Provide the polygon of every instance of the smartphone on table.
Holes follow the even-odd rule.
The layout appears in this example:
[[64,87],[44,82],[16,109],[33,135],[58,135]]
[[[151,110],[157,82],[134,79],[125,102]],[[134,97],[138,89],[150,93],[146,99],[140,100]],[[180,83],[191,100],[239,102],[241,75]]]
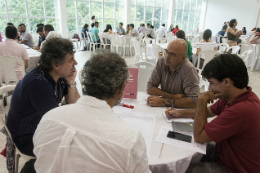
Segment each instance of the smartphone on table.
[[184,141],[190,143],[191,143],[192,137],[192,136],[182,134],[177,132],[171,131],[169,131],[167,135],[168,138],[179,140]]

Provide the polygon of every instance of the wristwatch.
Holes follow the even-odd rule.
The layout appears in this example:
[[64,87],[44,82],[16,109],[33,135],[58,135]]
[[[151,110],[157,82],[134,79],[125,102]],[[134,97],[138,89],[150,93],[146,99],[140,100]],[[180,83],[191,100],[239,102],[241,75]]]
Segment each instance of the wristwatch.
[[70,85],[69,83],[68,86],[69,87],[76,87],[77,83],[75,82],[75,83]]
[[165,102],[165,106],[169,107],[171,103],[169,99],[166,99]]

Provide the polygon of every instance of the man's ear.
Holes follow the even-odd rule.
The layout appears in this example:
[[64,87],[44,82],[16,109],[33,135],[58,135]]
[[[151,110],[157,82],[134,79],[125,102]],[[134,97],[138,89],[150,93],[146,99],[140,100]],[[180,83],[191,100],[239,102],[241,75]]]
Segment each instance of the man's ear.
[[53,69],[58,70],[59,69],[59,65],[57,64],[53,64]]
[[224,79],[223,80],[224,84],[228,86],[229,86],[233,85],[233,81],[230,80],[230,78],[226,78]]
[[123,96],[121,95],[124,94],[125,87],[126,85],[126,81],[124,81],[124,82],[121,89],[118,90],[117,93],[119,96]]

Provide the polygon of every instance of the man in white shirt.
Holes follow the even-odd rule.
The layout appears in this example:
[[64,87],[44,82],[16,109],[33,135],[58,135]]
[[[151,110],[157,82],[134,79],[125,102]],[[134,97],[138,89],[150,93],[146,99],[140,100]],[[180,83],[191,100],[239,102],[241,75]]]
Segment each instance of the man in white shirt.
[[23,24],[21,24],[19,25],[21,34],[20,36],[20,40],[21,42],[19,43],[27,45],[28,47],[32,48],[34,47],[34,43],[32,34],[30,32],[26,31],[26,26]]
[[253,44],[260,44],[260,29],[258,28],[257,27],[255,34],[256,35],[253,35],[250,39],[250,43]]
[[158,34],[159,38],[164,38],[165,36],[165,32],[166,34],[167,30],[165,26],[165,24],[161,24],[163,25],[159,28]]
[[137,31],[134,27],[134,24],[130,24],[129,27],[130,25],[130,31],[131,29],[130,34],[130,35],[134,37],[138,37],[139,35],[138,29]]
[[[11,56],[19,58],[23,60],[24,60],[25,68],[26,69],[22,69],[22,65],[17,62],[15,66],[15,70],[18,80],[20,80],[23,78],[22,74],[22,70],[26,70],[28,66],[28,58],[29,60],[28,54],[25,47],[22,45],[18,44],[15,40],[18,36],[18,34],[17,29],[13,26],[7,26],[6,29],[6,34],[7,40],[6,38],[5,42],[0,43],[0,56]],[[3,82],[5,81],[4,74],[2,71],[2,69],[0,66],[0,74]]]
[[129,124],[121,119],[113,112],[112,107],[120,102],[123,96],[125,87],[128,77],[128,69],[125,60],[115,53],[104,53],[102,54],[94,54],[85,65],[82,72],[82,85],[83,96],[74,104],[60,107],[52,110],[44,115],[34,135],[34,152],[37,158],[35,165],[36,173],[54,173],[58,172],[67,173],[77,173],[81,172],[88,173],[150,173],[145,142],[141,133]]

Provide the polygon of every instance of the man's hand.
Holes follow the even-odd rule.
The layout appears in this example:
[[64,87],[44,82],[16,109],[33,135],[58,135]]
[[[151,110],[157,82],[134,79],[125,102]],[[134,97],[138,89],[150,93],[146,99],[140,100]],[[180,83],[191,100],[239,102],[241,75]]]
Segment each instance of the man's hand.
[[71,73],[70,76],[69,76],[65,78],[67,81],[67,83],[71,85],[75,83],[75,80],[77,73],[76,67]]
[[211,91],[206,91],[208,92],[204,92],[199,95],[199,99],[201,99],[207,102],[208,103],[213,103],[214,100],[220,97],[220,96],[219,92],[218,94],[215,94]]
[[147,99],[147,104],[152,107],[160,107],[165,106],[165,99],[162,98],[157,96],[149,96]]
[[171,118],[181,118],[180,115],[180,111],[175,109],[171,110],[171,107],[169,107],[165,112],[165,113],[168,119],[171,114]]

